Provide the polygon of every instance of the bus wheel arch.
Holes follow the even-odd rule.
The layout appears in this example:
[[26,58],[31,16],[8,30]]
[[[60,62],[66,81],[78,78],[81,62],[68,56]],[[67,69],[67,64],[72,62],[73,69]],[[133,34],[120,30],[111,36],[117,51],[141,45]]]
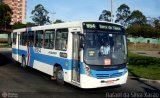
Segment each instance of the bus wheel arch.
[[57,83],[63,85],[65,83],[64,80],[64,73],[61,65],[59,64],[55,64],[54,67],[54,71],[53,69],[54,73],[54,77],[56,78]]

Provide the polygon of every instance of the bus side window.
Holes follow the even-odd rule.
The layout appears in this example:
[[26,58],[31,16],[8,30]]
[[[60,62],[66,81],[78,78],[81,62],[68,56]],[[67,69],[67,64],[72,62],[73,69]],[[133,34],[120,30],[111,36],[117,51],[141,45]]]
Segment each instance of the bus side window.
[[68,29],[58,29],[56,32],[56,38],[55,45],[56,43],[55,49],[58,50],[66,51],[67,50],[68,36]]
[[54,40],[55,34],[55,30],[47,30],[44,35],[44,48],[49,49],[53,49],[54,47]]
[[28,34],[28,45],[31,47],[33,47],[34,43],[34,31],[29,31]]
[[25,32],[21,32],[20,37],[20,45],[25,46],[27,45],[27,33]]
[[16,45],[16,43],[17,33],[13,33],[12,44],[15,45]]
[[35,34],[35,47],[37,47],[42,48],[43,42],[43,31],[42,30],[40,31],[36,31]]

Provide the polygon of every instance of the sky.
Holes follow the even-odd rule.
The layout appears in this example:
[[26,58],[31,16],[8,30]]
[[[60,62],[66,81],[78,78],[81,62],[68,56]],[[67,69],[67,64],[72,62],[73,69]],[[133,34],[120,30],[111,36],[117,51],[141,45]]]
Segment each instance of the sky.
[[[50,20],[53,21],[57,20],[55,19],[60,19],[64,21],[72,21],[91,20],[98,20],[99,16],[105,8],[105,10],[111,10],[111,0],[27,0],[27,22],[32,22],[31,15],[32,17],[31,12],[37,4],[42,4],[45,8],[45,9],[49,11]],[[116,11],[119,6],[124,3],[128,5],[129,6],[131,11],[135,10],[139,10],[147,17],[159,17],[160,15],[160,0],[113,0],[113,12],[114,16],[116,15]],[[115,20],[115,17],[114,18]]]

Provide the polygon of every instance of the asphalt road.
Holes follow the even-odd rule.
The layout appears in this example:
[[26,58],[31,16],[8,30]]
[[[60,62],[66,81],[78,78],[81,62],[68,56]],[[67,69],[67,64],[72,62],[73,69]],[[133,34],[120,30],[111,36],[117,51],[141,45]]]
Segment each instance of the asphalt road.
[[23,69],[25,68],[20,67],[20,64],[15,62],[11,57],[11,53],[9,52],[1,51],[0,54],[0,98],[3,96],[7,96],[11,98],[61,98],[92,98],[121,97],[127,98],[132,97],[141,97],[139,98],[150,97],[159,98],[160,96],[160,84],[149,82],[144,82],[140,80],[133,78],[128,77],[128,81],[125,85],[112,87],[99,88],[95,89],[81,89],[72,85],[66,83],[65,85],[61,85],[57,84],[55,80],[50,80],[50,76],[36,70],[29,68]]

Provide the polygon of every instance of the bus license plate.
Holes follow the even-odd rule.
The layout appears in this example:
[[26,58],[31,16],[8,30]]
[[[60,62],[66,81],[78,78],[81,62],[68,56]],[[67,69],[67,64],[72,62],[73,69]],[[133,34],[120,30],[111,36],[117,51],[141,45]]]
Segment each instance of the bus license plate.
[[109,80],[107,81],[106,82],[106,83],[111,84],[115,83],[114,82],[114,80]]

